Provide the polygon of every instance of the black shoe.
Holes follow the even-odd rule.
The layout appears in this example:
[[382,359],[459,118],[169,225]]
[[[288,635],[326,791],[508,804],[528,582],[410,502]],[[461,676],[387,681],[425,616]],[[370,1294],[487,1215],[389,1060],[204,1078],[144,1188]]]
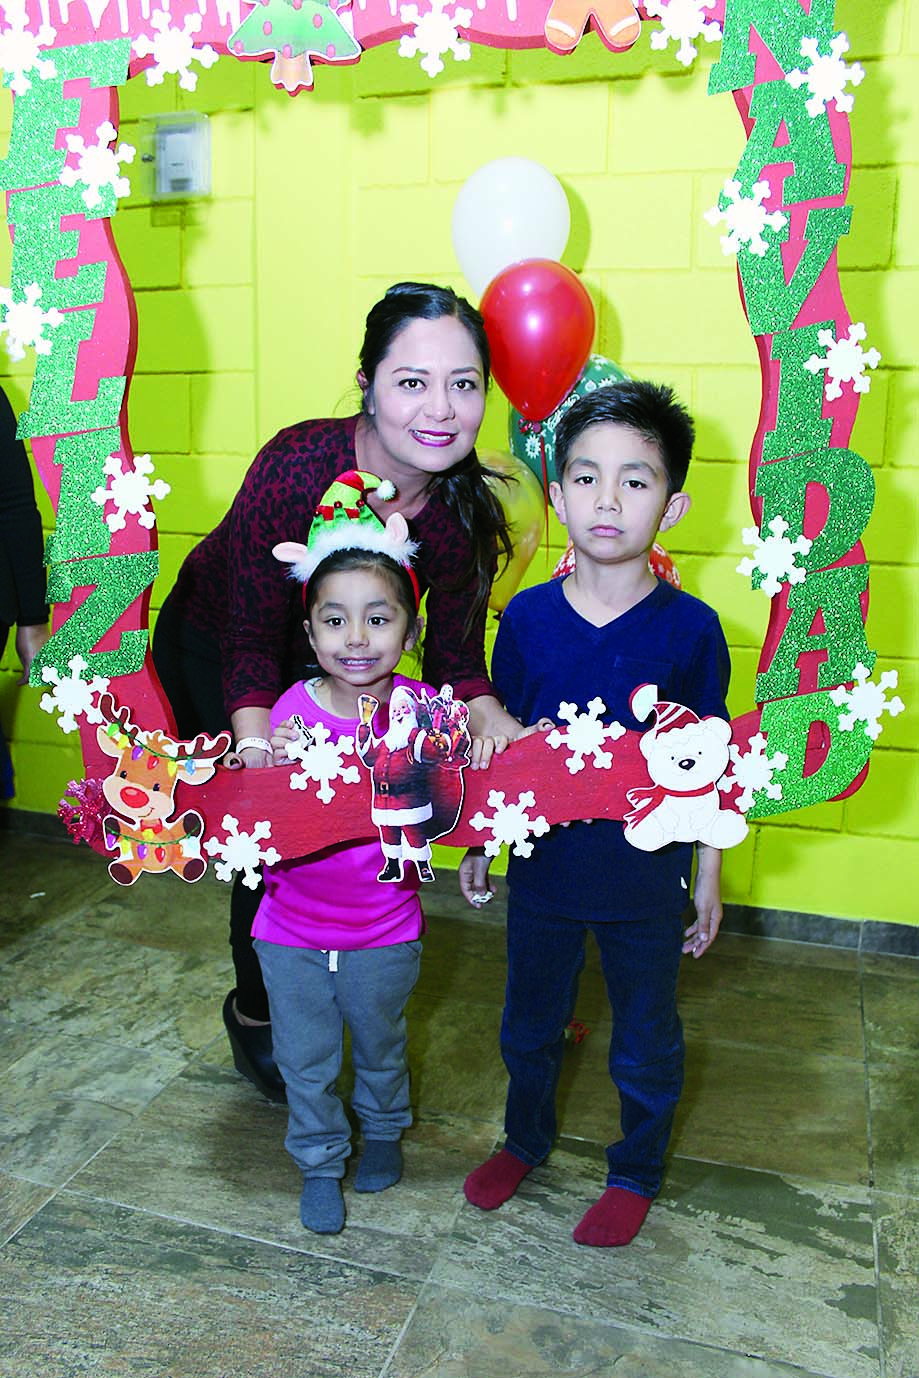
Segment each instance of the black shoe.
[[420,861],[416,863],[417,874],[421,882],[434,882],[435,876],[432,867],[427,861]]
[[256,1026],[242,1025],[235,1015],[233,1007],[236,991],[232,990],[227,996],[223,1008],[223,1018],[233,1054],[234,1065],[237,1071],[251,1082],[262,1094],[274,1103],[287,1103],[286,1087],[280,1072],[273,1058],[271,1024]]
[[401,881],[403,877],[403,866],[400,858],[387,858],[384,867],[378,874],[377,879],[382,882],[394,882]]

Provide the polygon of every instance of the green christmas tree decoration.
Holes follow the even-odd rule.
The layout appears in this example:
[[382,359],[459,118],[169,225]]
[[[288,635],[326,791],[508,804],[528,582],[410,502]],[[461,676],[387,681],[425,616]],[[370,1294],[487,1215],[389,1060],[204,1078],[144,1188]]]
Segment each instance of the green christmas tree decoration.
[[272,81],[292,93],[300,88],[311,89],[313,85],[311,57],[330,63],[351,62],[359,57],[361,48],[331,6],[318,0],[260,0],[228,39],[228,50],[239,58],[275,54],[270,76]]

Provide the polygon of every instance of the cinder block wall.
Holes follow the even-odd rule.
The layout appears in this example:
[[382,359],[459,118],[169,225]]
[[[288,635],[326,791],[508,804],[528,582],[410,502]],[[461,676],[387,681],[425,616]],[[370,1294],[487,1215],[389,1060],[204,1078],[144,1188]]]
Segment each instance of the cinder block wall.
[[[371,51],[352,69],[317,68],[317,89],[293,100],[270,87],[266,67],[221,59],[190,94],[133,80],[121,93],[121,137],[142,148],[147,116],[190,108],[209,115],[213,153],[213,196],[187,205],[152,206],[136,163],[132,194],[112,223],[138,302],[139,344],[128,409],[134,450],[150,453],[173,492],[158,508],[161,574],[154,591],[155,610],[190,545],[220,519],[260,442],[302,415],[347,414],[358,402],[353,379],[365,312],[390,282],[413,276],[467,288],[452,252],[449,216],[464,179],[491,158],[514,154],[541,161],[563,182],[572,208],[572,233],[563,261],[582,274],[598,312],[596,348],[634,374],[672,382],[697,417],[698,444],[689,482],[695,506],[668,543],[687,587],[719,608],[733,654],[732,713],[749,709],[769,604],[735,570],[750,517],[746,464],[759,406],[759,367],[738,294],[734,265],[702,217],[744,149],[744,133],[730,95],[706,96],[711,48],[687,74],[670,53],[651,53],[646,33],[635,51],[614,57],[591,35],[571,57],[480,49],[433,81],[391,45]],[[841,0],[836,19],[866,71],[853,114],[852,232],[839,246],[846,303],[884,357],[861,408],[851,444],[876,470],[877,505],[864,541],[872,566],[869,638],[883,668],[897,668],[907,709],[919,701],[916,571],[917,528],[919,247],[914,231],[919,200],[919,6],[907,0],[873,8]],[[914,709],[886,723],[865,787],[852,799],[770,819],[726,859],[726,896],[737,903],[917,923],[913,897],[919,877],[919,800]],[[0,712],[14,747],[18,792],[14,807],[52,812],[68,778],[81,773],[77,749],[38,708],[35,690],[15,690],[15,658],[8,648],[0,682]],[[489,403],[482,444],[506,450],[507,404],[495,389]],[[548,557],[540,551],[525,580],[543,579],[563,546],[553,518]],[[27,360],[3,379],[16,406],[28,399]],[[6,236],[0,238],[0,269],[9,261]]]

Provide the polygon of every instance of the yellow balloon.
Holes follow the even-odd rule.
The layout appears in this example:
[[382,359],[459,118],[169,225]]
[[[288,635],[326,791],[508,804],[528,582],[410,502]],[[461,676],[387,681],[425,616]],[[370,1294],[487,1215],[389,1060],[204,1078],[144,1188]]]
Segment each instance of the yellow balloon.
[[489,606],[496,612],[502,612],[516,591],[540,543],[545,529],[546,503],[541,484],[532,471],[525,463],[509,453],[491,450],[477,450],[478,456],[483,465],[502,477],[488,481],[503,508],[509,527],[513,551],[508,567],[500,569],[491,591]]

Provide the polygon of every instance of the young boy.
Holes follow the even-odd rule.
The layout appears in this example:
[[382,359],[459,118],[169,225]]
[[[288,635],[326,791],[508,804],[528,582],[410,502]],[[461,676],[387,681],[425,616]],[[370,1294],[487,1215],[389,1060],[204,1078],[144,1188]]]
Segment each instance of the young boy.
[[[699,845],[694,893],[696,919],[684,935],[682,919],[689,893],[693,845],[672,843],[655,852],[638,851],[625,840],[621,821],[599,820],[555,828],[535,842],[529,858],[508,857],[508,977],[500,1047],[510,1077],[505,1116],[506,1147],[470,1174],[463,1189],[469,1202],[488,1211],[510,1199],[525,1176],[546,1158],[556,1137],[555,1094],[589,929],[597,940],[614,1019],[608,1066],[621,1101],[621,1140],[607,1148],[607,1189],[573,1230],[576,1243],[601,1246],[627,1245],[637,1233],[661,1184],[664,1158],[683,1081],[684,1038],[675,1002],[680,952],[701,956],[715,938],[721,918],[719,851]],[[575,569],[569,576],[518,593],[502,616],[492,662],[492,679],[508,710],[525,723],[556,717],[562,700],[584,707],[597,695],[606,706],[606,720],[644,731],[630,711],[629,696],[640,683],[654,683],[660,699],[682,703],[700,715],[724,716],[730,657],[715,611],[652,575],[647,561],[656,533],[673,527],[690,507],[683,488],[695,435],[692,420],[668,388],[629,380],[589,394],[575,403],[558,423],[551,500],[575,547]],[[487,890],[488,858],[475,848],[460,863],[460,883],[466,899],[478,904]]]

